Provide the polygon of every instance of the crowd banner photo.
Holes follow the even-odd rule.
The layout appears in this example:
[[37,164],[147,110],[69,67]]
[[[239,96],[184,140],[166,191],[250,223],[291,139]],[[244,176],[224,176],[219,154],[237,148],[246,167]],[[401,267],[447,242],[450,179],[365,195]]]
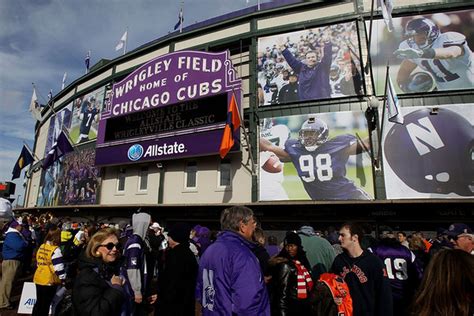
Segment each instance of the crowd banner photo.
[[[61,164],[59,160],[55,160],[46,170],[44,170],[41,175],[39,193],[37,199],[37,206],[54,206],[53,197],[57,189],[57,180],[61,171]],[[72,118],[72,104],[69,104],[49,118],[49,126],[46,143],[44,157],[47,157],[52,148],[62,131],[70,129]]]
[[299,31],[258,38],[257,59],[257,77],[258,101],[260,106],[291,103],[360,95],[364,93],[363,77],[361,70],[360,47],[358,37],[357,26],[355,22],[349,22],[320,27],[316,27]]
[[285,200],[374,200],[374,190],[367,122],[363,112],[359,111],[351,112],[336,112],[267,118],[260,120],[259,157],[259,201]]
[[382,136],[383,166],[387,199],[453,198],[474,198],[474,167],[472,156],[474,145],[474,104],[465,104],[445,105],[433,107],[402,107],[401,111],[404,121],[404,125],[387,122]]
[[[474,45],[474,10],[470,10],[437,12],[433,14],[426,14],[393,18],[393,31],[389,33],[383,19],[374,20],[372,29],[370,51],[370,56],[374,83],[377,95],[383,95],[385,74],[385,64],[390,63],[390,76],[393,80],[397,93],[426,93],[438,91],[474,89],[474,57],[473,53]],[[365,24],[369,29],[369,21]]]

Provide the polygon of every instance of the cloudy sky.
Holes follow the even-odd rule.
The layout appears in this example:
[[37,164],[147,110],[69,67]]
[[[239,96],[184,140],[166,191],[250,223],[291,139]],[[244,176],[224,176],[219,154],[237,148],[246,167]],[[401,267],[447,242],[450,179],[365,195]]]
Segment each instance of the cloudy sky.
[[[177,21],[181,1],[155,0],[0,0],[0,181],[10,181],[13,167],[19,155],[24,142],[32,149],[34,145],[34,120],[28,110],[32,92],[32,83],[35,83],[40,103],[46,103],[47,94],[51,88],[54,95],[60,90],[64,72],[67,72],[66,85],[84,74],[84,58],[87,51],[91,50],[91,66],[102,58],[111,59],[118,57],[121,52],[115,51],[115,47],[127,26],[129,31],[127,50],[131,50],[169,33]],[[184,27],[249,6],[255,6],[258,0],[185,0],[184,5]],[[20,194],[20,205],[23,199],[23,179],[16,179],[16,195]]]

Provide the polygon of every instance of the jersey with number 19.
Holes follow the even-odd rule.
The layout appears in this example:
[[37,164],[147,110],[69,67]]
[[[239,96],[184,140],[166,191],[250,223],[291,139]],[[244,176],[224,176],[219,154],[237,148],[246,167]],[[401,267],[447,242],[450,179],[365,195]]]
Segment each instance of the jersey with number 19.
[[[461,47],[463,51],[462,55],[456,58],[442,59],[430,59],[422,58],[408,59],[412,62],[416,64],[421,68],[431,73],[435,79],[439,90],[464,89],[470,89],[474,88],[474,65],[473,54],[468,45],[466,38],[463,34],[455,32],[447,32],[439,35],[437,39],[432,44],[431,48],[435,49],[456,46]],[[410,48],[409,44],[406,40],[401,43],[399,48],[402,49]],[[410,47],[414,48],[418,47]]]
[[[385,266],[392,290],[392,295],[395,303],[408,305],[411,301],[418,285],[421,280],[423,274],[422,267],[419,266],[416,260],[414,253],[404,246],[399,243],[398,240],[391,238],[383,238],[378,246],[371,251],[382,260]],[[403,309],[408,306],[398,306]]]
[[318,147],[313,151],[309,151],[296,140],[292,139],[288,140],[285,145],[285,150],[289,155],[308,194],[312,200],[339,200],[362,199],[371,199],[363,190],[356,187],[354,183],[346,177],[346,166],[349,156],[347,149],[358,140],[353,135],[345,134],[333,138]]

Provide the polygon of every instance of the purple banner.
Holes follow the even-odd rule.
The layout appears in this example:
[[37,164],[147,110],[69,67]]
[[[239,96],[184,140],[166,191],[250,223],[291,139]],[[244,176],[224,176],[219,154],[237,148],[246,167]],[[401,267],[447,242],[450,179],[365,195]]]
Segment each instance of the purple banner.
[[[200,156],[206,153],[212,154],[218,153],[223,131],[222,129],[192,134],[189,134],[152,140],[140,141],[108,147],[96,147],[96,165],[110,165],[128,163],[138,163],[146,161],[157,161],[181,158],[195,156]],[[239,149],[238,142],[233,150]]]
[[[222,120],[214,119],[226,111],[233,91],[240,101],[241,82],[228,56],[228,52],[213,53],[194,51],[181,51],[159,57],[143,65],[120,82],[113,85],[110,99],[101,116],[97,141],[96,165],[106,165],[206,155],[218,153],[224,126]],[[121,133],[115,133],[119,138],[105,138],[116,130],[115,124],[107,124],[122,116],[124,124],[120,125]],[[135,115],[140,112],[147,112],[151,118],[137,122]],[[204,112],[195,110],[205,106],[209,109]],[[120,138],[120,135],[137,135],[134,137]],[[211,97],[225,96],[217,100]],[[152,135],[148,131],[159,131]],[[145,132],[136,134],[136,130]],[[170,130],[170,126],[177,127]]]

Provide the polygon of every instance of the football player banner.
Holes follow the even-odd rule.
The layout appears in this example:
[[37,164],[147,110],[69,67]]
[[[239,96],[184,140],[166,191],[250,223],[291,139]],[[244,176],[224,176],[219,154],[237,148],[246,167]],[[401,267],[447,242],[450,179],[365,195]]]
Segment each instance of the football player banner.
[[280,200],[369,200],[374,198],[373,178],[370,154],[362,148],[370,148],[368,137],[367,123],[363,111],[355,112],[337,112],[280,117],[266,118],[260,121],[259,158],[259,199],[263,201]]
[[96,139],[101,109],[103,108],[103,104],[105,91],[105,86],[100,88],[74,100],[73,105],[73,109],[72,122],[69,134],[73,144],[78,144],[90,141]]
[[[425,92],[470,89],[474,89],[474,59],[472,51],[474,47],[474,10],[464,10],[439,13],[393,18],[394,31],[389,33],[383,20],[374,20],[372,28],[370,54],[373,77],[377,95],[383,95],[385,80],[385,64],[390,63],[390,76],[393,80],[397,93],[421,93]],[[369,28],[369,21],[365,25]]]
[[474,143],[474,104],[458,104],[433,107],[406,107],[400,108],[405,120],[403,125],[386,122],[385,131],[382,136],[383,166],[387,199],[436,198],[474,198],[474,165],[472,159],[472,155]]
[[258,73],[257,81],[259,105],[285,104],[304,101],[326,99],[337,97],[351,96],[363,94],[363,77],[361,73],[360,51],[357,33],[357,27],[355,21],[332,25],[258,38],[257,59],[257,69]]

